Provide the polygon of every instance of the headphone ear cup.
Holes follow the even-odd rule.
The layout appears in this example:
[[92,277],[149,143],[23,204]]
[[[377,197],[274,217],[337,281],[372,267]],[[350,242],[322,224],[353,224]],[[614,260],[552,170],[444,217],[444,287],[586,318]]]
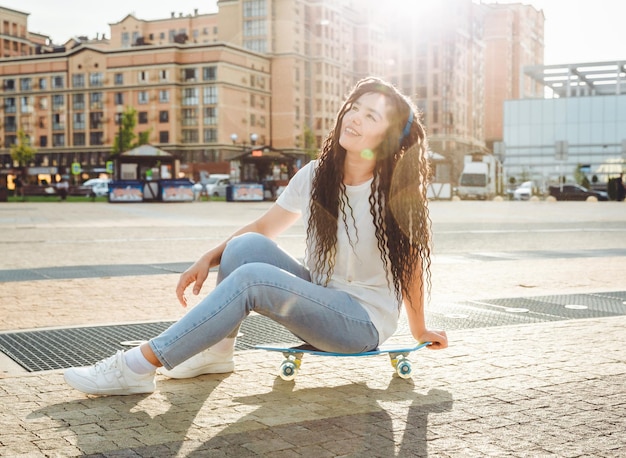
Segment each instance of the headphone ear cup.
[[408,118],[407,122],[404,127],[402,134],[400,137],[399,142],[401,146],[403,141],[408,135],[409,135],[411,127],[412,124],[414,119],[414,115],[413,110],[410,109]]

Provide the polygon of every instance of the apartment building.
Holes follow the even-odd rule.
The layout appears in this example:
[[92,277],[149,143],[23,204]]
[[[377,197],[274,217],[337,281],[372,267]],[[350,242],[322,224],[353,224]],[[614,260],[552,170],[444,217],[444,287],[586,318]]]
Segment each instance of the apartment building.
[[35,54],[38,49],[49,47],[49,37],[40,34],[29,32],[27,27],[28,13],[23,12],[7,8],[0,6],[0,57],[5,58]]
[[125,49],[105,50],[88,46],[79,46],[64,53],[37,55],[7,60],[0,63],[4,83],[2,123],[4,127],[3,147],[8,148],[15,143],[18,128],[24,130],[39,153],[34,165],[66,167],[72,162],[80,162],[85,170],[101,167],[109,157],[114,138],[118,131],[118,115],[129,106],[137,110],[137,132],[149,131],[149,142],[178,155],[186,162],[222,161],[226,150],[236,149],[230,138],[232,132],[254,129],[263,143],[268,135],[266,119],[269,115],[267,101],[251,104],[251,100],[266,101],[269,97],[267,86],[269,64],[266,58],[225,44],[205,45],[186,45],[175,44],[154,48],[143,46]]
[[[118,112],[130,106],[138,112],[138,132],[148,131],[151,143],[178,156],[184,164],[224,162],[241,153],[252,141],[306,160],[307,153],[320,147],[346,94],[358,79],[371,75],[388,78],[414,99],[424,114],[432,150],[454,159],[474,150],[485,150],[487,103],[502,103],[485,97],[487,58],[484,31],[487,14],[483,5],[467,0],[443,0],[436,2],[416,2],[405,8],[393,8],[394,0],[385,3],[362,0],[219,0],[216,14],[174,13],[168,18],[147,21],[129,15],[111,26],[109,39],[69,41],[62,52],[16,56],[0,60],[4,110],[0,114],[0,165],[10,166],[9,150],[20,128],[28,134],[38,151],[35,165],[65,165],[78,160],[86,170],[103,166],[118,131]],[[512,68],[505,78],[519,81]],[[508,66],[515,62],[515,54],[504,62]]]
[[537,97],[543,97],[543,86],[523,72],[524,67],[544,65],[544,11],[536,10],[532,5],[518,4],[483,4],[484,13],[485,83],[484,139],[488,149],[492,150],[494,144],[503,140],[503,107],[506,100],[520,99],[523,94],[533,94]]

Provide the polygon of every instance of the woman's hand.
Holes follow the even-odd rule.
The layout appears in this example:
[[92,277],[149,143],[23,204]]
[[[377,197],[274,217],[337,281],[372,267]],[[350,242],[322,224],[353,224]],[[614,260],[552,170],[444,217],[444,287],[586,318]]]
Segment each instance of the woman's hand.
[[444,349],[448,347],[448,339],[445,331],[430,331],[426,330],[416,338],[420,342],[430,342],[432,343],[426,347],[432,350],[437,350]]
[[176,294],[179,301],[183,307],[187,307],[187,299],[184,293],[189,285],[194,284],[192,291],[194,295],[198,295],[204,283],[208,276],[211,265],[211,258],[204,255],[190,267],[181,274],[176,289]]

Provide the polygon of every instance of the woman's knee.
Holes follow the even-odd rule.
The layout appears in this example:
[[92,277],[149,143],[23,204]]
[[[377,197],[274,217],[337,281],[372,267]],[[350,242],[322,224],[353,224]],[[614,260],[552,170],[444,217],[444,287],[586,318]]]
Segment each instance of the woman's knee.
[[268,238],[258,233],[245,233],[230,240],[227,244],[222,255],[220,263],[220,277],[224,277],[230,275],[234,270],[243,265],[248,263],[261,261],[264,257],[264,253],[271,247],[275,246],[275,242]]

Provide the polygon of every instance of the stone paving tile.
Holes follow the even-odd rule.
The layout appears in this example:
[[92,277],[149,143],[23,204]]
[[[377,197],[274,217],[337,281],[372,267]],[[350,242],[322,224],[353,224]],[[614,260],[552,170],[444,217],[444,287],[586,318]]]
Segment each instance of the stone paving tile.
[[[522,325],[499,330],[485,329],[450,333],[455,345],[466,347],[471,371],[463,367],[463,352],[420,352],[411,359],[423,369],[410,381],[391,376],[384,358],[367,358],[352,380],[328,371],[329,358],[307,358],[295,382],[285,382],[276,377],[280,357],[271,362],[268,355],[258,351],[239,352],[236,373],[219,376],[205,376],[178,382],[159,377],[155,394],[120,397],[85,396],[64,386],[60,370],[0,379],[0,456],[69,456],[80,454],[99,456],[299,456],[363,456],[488,456],[618,456],[626,436],[624,387],[626,382],[626,350],[617,343],[626,324],[624,317],[542,324],[538,337],[536,325]],[[537,364],[511,365],[494,370],[490,360],[508,354],[527,360],[540,346],[552,346],[553,350],[542,355],[540,383],[533,383]],[[573,355],[581,338],[589,341],[584,359]],[[550,364],[564,367],[568,378],[550,377]],[[533,335],[536,343],[523,347],[518,342]],[[483,347],[476,343],[477,333],[487,343]]]
[[[397,379],[385,357],[361,359],[356,367],[343,360],[307,357],[295,382],[284,382],[277,376],[281,355],[252,351],[238,353],[236,373],[177,381],[159,377],[155,394],[120,397],[85,396],[64,384],[61,370],[0,376],[0,457],[88,456],[101,457],[168,457],[325,456],[386,457],[393,456],[480,457],[487,456],[552,457],[623,457],[626,434],[626,316],[612,317],[487,328],[449,332],[452,347],[442,352],[421,351],[412,356],[414,374],[412,380]],[[34,250],[13,250],[25,236],[33,247],[77,248],[70,256],[52,260],[56,265],[86,265],[93,262],[93,252],[102,253],[102,262],[177,261],[192,259],[203,243],[211,245],[231,226],[218,227],[209,214],[216,208],[231,212],[234,221],[241,210],[260,211],[251,206],[167,206],[174,216],[168,217],[155,206],[138,207],[143,219],[124,206],[84,206],[87,214],[78,231],[71,205],[26,207],[19,227],[5,231],[10,250],[0,263],[37,267],[51,261]],[[1,331],[42,327],[175,320],[184,313],[172,294],[177,274],[148,276],[0,283]],[[515,261],[515,268],[505,262],[472,263],[472,275],[466,274],[468,264],[434,264],[434,300],[456,300],[474,290],[495,297],[554,293],[623,290],[624,258],[606,258],[574,260]],[[145,237],[147,226],[154,231],[154,238],[165,240],[161,249]],[[108,251],[85,249],[92,243],[112,248]],[[300,239],[285,238],[297,253]],[[580,277],[582,269],[601,274]],[[181,237],[181,220],[188,229]]]

